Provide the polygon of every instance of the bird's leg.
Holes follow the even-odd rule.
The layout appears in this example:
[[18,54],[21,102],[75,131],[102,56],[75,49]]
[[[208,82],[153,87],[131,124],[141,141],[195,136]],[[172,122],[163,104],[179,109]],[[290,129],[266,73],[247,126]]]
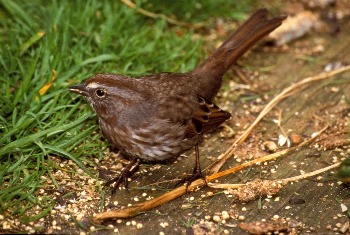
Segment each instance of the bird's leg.
[[195,153],[196,157],[195,162],[195,166],[193,170],[193,172],[191,178],[192,179],[193,177],[193,179],[190,183],[195,180],[201,178],[205,180],[205,176],[202,173],[200,163],[199,152],[199,148],[197,143],[195,146]]
[[117,189],[118,189],[120,184],[123,183],[125,188],[127,189],[128,187],[128,178],[134,174],[138,169],[141,161],[139,160],[141,159],[132,159],[127,166],[123,168],[120,174],[116,177],[112,179],[107,181],[105,184],[105,186],[111,185],[111,184],[115,183],[112,189],[112,194],[114,194]]
[[185,177],[179,181],[176,185],[177,186],[186,182],[186,188],[194,181],[200,178],[203,178],[201,179],[205,180],[205,177],[202,172],[201,169],[199,155],[199,148],[197,143],[195,146],[195,151],[196,159],[194,168],[192,174],[189,176]]

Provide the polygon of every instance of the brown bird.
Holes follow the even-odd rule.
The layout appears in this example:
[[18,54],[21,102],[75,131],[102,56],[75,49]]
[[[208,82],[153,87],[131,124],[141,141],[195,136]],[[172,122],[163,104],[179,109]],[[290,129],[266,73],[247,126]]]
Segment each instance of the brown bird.
[[116,183],[113,192],[123,181],[126,187],[127,179],[135,170],[141,160],[149,162],[160,162],[175,158],[195,146],[196,162],[192,175],[183,180],[190,182],[202,176],[199,159],[198,143],[202,140],[202,135],[216,128],[232,116],[227,112],[222,110],[212,102],[221,85],[223,76],[230,67],[251,47],[262,38],[279,26],[286,17],[282,16],[267,20],[268,11],[263,9],[256,12],[225,41],[221,46],[214,51],[212,55],[192,71],[185,73],[162,73],[144,76],[137,79],[117,74],[97,74],[87,79],[84,83],[70,87],[70,91],[83,95],[87,98],[98,117],[100,127],[104,136],[109,140],[111,144],[132,160],[123,170],[119,176],[107,182],[107,184]]

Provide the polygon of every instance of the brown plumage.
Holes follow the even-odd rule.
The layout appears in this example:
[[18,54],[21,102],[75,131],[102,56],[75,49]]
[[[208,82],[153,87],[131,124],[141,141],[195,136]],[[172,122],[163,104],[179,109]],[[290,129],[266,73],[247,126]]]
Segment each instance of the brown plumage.
[[[237,60],[243,54],[253,45],[280,25],[285,18],[284,16],[267,19],[268,11],[260,10],[255,13],[240,27],[218,48],[214,51],[212,55],[191,72],[185,73],[162,73],[145,76],[135,79],[123,75],[111,74],[97,74],[86,80],[83,84],[72,86],[70,91],[86,96],[98,116],[100,127],[104,136],[123,153],[134,159],[133,164],[140,162],[135,159],[149,161],[164,161],[178,156],[196,145],[196,165],[190,181],[201,176],[199,161],[198,146],[203,134],[216,128],[230,118],[230,114],[216,106],[212,101],[221,86],[223,76],[226,72]],[[126,169],[120,177],[116,178],[110,182],[117,182],[117,186],[124,180],[130,169]]]

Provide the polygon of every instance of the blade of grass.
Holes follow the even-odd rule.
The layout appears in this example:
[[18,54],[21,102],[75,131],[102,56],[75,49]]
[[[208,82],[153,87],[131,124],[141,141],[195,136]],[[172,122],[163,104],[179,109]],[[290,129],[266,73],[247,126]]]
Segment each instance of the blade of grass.
[[22,138],[12,142],[4,146],[0,151],[0,156],[9,153],[15,149],[23,147],[26,145],[35,141],[39,138],[46,135],[50,136],[51,135],[56,134],[60,132],[66,131],[71,128],[83,122],[92,116],[93,115],[83,115],[83,116],[76,120],[68,124],[67,124],[60,126],[55,126],[53,127],[28,136]]

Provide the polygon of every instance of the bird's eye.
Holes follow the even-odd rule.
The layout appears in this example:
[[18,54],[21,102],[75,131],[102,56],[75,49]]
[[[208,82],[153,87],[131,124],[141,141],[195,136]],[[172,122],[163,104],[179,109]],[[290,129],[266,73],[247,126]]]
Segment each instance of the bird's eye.
[[101,89],[97,89],[95,92],[96,95],[100,98],[104,97],[105,95],[105,91]]

